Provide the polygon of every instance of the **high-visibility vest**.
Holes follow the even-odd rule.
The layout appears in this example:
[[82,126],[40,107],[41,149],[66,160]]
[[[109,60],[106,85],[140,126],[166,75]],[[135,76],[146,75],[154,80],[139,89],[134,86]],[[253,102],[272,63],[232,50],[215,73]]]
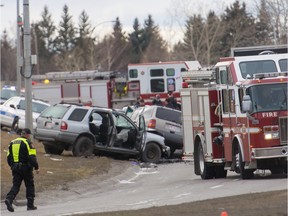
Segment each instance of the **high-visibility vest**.
[[[36,157],[36,149],[32,148],[30,148],[29,143],[28,144],[27,139],[20,137],[21,138],[17,138],[11,142],[10,146],[13,145],[12,146],[13,162],[15,163],[19,162],[19,154],[21,143],[22,142],[24,142],[28,151],[29,156],[35,155]],[[9,149],[7,153],[7,156],[9,156],[10,152],[10,147],[9,148]]]

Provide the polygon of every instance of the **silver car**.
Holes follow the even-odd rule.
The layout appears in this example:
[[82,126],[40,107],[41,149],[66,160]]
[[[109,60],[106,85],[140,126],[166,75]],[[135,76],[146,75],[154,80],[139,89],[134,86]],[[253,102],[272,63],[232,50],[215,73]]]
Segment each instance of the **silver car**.
[[124,113],[109,109],[96,107],[88,107],[79,105],[63,104],[57,104],[44,111],[37,119],[37,126],[34,134],[34,138],[42,142],[46,153],[57,154],[62,154],[63,150],[68,150],[72,151],[73,155],[78,156],[106,153],[114,153],[122,155],[133,156],[141,159],[146,162],[158,163],[162,157],[169,157],[170,153],[170,149],[164,143],[164,138],[160,137],[156,137],[152,134],[147,134],[143,116],[139,116],[138,124],[137,125],[128,117]]
[[147,127],[147,131],[161,135],[165,138],[165,144],[170,147],[172,153],[177,149],[183,149],[183,137],[182,124],[181,111],[165,107],[152,105],[154,106],[150,106],[140,107],[133,111],[129,116],[133,121],[137,123],[139,115],[143,115]]

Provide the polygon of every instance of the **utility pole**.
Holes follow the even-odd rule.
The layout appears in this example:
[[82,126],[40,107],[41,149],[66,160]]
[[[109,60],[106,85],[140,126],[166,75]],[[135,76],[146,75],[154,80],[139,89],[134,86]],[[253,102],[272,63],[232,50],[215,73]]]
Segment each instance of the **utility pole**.
[[21,69],[23,66],[23,57],[21,53],[21,42],[20,29],[22,28],[23,24],[23,22],[19,12],[19,0],[17,0],[17,15],[16,19],[17,23],[16,29],[17,27],[17,72],[17,82],[16,89],[17,95],[20,95],[21,89]]
[[32,77],[31,56],[31,32],[30,27],[29,6],[29,0],[23,0],[23,7],[24,27],[24,45],[23,43],[24,51],[24,70],[25,90],[25,101],[26,105],[25,114],[25,127],[30,129],[32,132],[33,128],[32,109],[32,82],[31,75]]

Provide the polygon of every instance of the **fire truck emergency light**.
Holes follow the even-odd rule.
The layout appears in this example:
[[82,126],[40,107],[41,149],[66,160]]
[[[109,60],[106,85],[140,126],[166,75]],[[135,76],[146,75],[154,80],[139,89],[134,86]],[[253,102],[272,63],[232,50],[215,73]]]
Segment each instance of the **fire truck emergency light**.
[[268,78],[282,76],[288,76],[288,72],[282,72],[276,73],[278,72],[275,72],[271,73],[261,73],[253,74],[253,79],[259,79]]

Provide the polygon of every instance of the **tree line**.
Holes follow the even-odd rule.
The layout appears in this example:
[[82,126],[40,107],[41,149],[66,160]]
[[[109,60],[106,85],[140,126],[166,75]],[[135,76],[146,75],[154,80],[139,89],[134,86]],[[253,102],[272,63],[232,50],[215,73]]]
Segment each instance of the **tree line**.
[[[123,30],[121,22],[118,16],[113,22],[113,29],[112,33],[105,35],[100,42],[94,35],[95,27],[91,25],[89,15],[83,10],[76,26],[72,21],[73,16],[70,14],[68,5],[64,5],[60,21],[57,26],[52,20],[52,16],[47,6],[42,10],[40,21],[31,24],[31,46],[32,54],[38,54],[38,64],[32,74],[42,74],[53,71],[74,71],[89,70],[126,72],[128,63],[136,63],[183,60],[197,60],[204,66],[214,65],[220,57],[229,56],[231,47],[257,46],[287,43],[287,32],[288,4],[287,0],[261,0],[254,15],[247,13],[246,4],[237,0],[232,4],[219,16],[214,11],[210,11],[205,18],[200,14],[194,14],[186,18],[184,37],[170,49],[160,33],[160,29],[155,23],[151,15],[146,18],[142,26],[138,18],[134,19],[132,32],[128,33]],[[16,48],[5,29],[1,39],[1,80],[7,82],[16,80]]]

